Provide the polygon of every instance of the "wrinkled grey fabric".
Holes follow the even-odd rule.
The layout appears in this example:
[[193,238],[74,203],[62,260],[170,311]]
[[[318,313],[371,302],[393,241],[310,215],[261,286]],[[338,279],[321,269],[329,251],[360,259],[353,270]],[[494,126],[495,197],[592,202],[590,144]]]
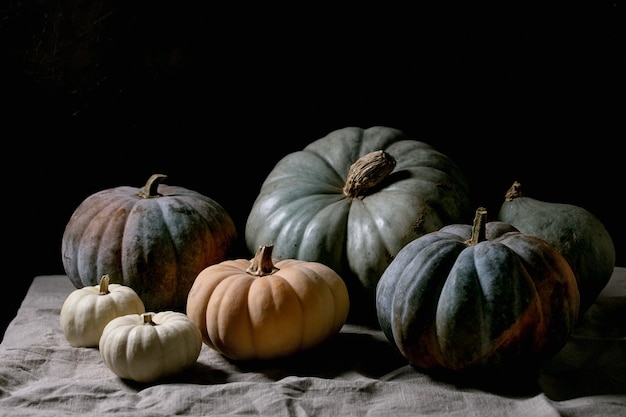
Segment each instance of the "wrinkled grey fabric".
[[536,417],[577,416],[626,417],[626,268],[616,268],[613,277],[594,305],[579,324],[564,349],[543,366],[533,386],[516,391],[502,391],[452,383],[421,372],[412,367],[390,345],[380,330],[347,323],[341,332],[318,348],[281,360],[237,364],[204,345],[196,363],[179,374],[152,384],[140,384],[120,379],[105,366],[97,348],[74,348],[67,342],[59,325],[61,304],[74,288],[65,275],[40,276],[35,278],[16,316],[10,324],[0,345],[0,415],[13,417],[28,416],[187,416],[224,415],[275,416],[521,416]]

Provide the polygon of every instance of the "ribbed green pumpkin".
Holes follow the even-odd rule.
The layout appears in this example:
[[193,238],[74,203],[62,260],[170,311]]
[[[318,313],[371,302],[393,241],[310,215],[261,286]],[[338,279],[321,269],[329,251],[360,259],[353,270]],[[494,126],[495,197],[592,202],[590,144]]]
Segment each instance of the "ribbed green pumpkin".
[[613,240],[603,223],[593,214],[584,208],[570,204],[548,202],[525,196],[520,185],[516,180],[507,192],[498,215],[499,220],[510,223],[524,233],[538,236],[550,243],[563,255],[572,268],[576,277],[580,293],[580,315],[582,316],[591,306],[610,279],[616,263],[616,252]]
[[501,222],[485,222],[487,210],[479,209],[473,226],[462,224],[449,225],[412,241],[401,250],[380,279],[377,289],[377,313],[382,330],[391,343],[414,365],[425,370],[443,370],[455,373],[475,373],[534,365],[557,352],[564,346],[577,320],[579,296],[574,274],[562,255],[544,240],[520,232],[511,225]]
[[247,220],[245,236],[247,246],[252,254],[263,244],[274,243],[276,259],[296,259],[323,263],[339,273],[346,282],[351,298],[350,321],[376,321],[374,295],[377,282],[385,269],[404,245],[419,236],[471,216],[468,181],[453,161],[427,144],[410,138],[397,129],[378,126],[366,129],[350,127],[337,130],[282,158],[265,179]]
[[226,258],[236,238],[236,228],[230,216],[219,203],[197,192],[182,187],[160,184],[167,176],[155,173],[142,188],[121,186],[101,191],[87,197],[75,210],[66,226],[62,239],[62,261],[67,275],[76,288],[96,285],[101,276],[108,274],[113,282],[132,287],[143,301],[147,310],[184,310],[188,293],[199,271]]

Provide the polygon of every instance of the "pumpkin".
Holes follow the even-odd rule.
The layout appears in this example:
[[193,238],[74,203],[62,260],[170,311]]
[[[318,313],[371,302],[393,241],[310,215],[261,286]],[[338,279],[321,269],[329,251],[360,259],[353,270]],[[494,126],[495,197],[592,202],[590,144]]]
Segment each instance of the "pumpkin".
[[267,176],[250,211],[245,228],[245,241],[250,252],[268,241],[276,244],[275,256],[280,259],[295,259],[320,262],[335,270],[347,283],[352,303],[350,321],[376,323],[375,304],[375,289],[380,276],[400,249],[413,239],[448,224],[471,218],[468,182],[456,164],[449,158],[426,143],[409,138],[402,131],[388,127],[377,126],[366,129],[349,127],[337,130],[311,143],[302,150],[285,155]]
[[237,237],[234,223],[224,208],[215,201],[195,191],[181,187],[160,184],[167,176],[160,174],[152,175],[143,188],[121,186],[101,191],[89,196],[77,207],[66,226],[62,239],[62,261],[66,273],[76,288],[95,284],[94,277],[109,274],[117,283],[129,286],[137,292],[148,310],[184,310],[187,294],[197,274],[207,266],[226,259]]
[[110,370],[121,378],[143,383],[148,383],[177,374],[196,362],[202,347],[202,340],[199,331],[195,325],[184,313],[171,311],[138,313],[118,317],[110,321],[105,327],[99,342],[99,348],[103,361]]
[[616,252],[613,240],[603,223],[593,214],[584,208],[570,204],[548,202],[525,196],[520,183],[515,181],[506,194],[498,215],[498,219],[511,224],[524,233],[535,235],[545,240],[553,246],[565,257],[575,274],[580,292],[580,316],[588,310],[611,278],[616,262]]
[[329,267],[320,263],[288,259],[276,261],[272,259],[273,245],[264,245],[259,247],[253,260],[239,259],[229,260],[207,267],[197,277],[188,295],[187,314],[200,330],[204,343],[225,356],[235,360],[271,359],[285,357],[315,347],[338,332],[346,320],[350,305],[347,287],[339,275]]
[[108,322],[117,317],[128,314],[139,314],[145,312],[145,306],[136,292],[130,287],[117,284],[110,284],[110,279],[108,275],[103,275],[99,284],[94,286],[88,286],[72,291],[63,303],[60,314],[60,325],[67,340],[73,347],[97,347],[104,328]]
[[540,238],[522,233],[510,225],[499,221],[486,222],[487,210],[478,208],[473,225],[453,224],[418,238],[405,246],[385,271],[378,284],[376,306],[380,325],[387,339],[416,367],[423,370],[442,371],[454,374],[478,375],[483,372],[496,374],[503,370],[538,366],[543,360],[555,354],[564,346],[576,322],[579,306],[578,288],[572,269],[556,249]]

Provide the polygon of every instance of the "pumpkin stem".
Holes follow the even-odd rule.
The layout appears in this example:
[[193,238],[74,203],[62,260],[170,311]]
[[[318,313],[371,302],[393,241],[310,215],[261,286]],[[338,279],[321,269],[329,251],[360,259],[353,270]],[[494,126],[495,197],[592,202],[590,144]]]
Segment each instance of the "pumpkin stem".
[[514,182],[505,195],[505,201],[512,201],[523,196],[523,194],[521,190],[521,185],[518,181],[514,181]]
[[108,274],[104,274],[101,278],[99,285],[99,295],[105,295],[110,293],[109,288],[108,290],[110,279]]
[[167,177],[167,175],[161,174],[153,174],[148,180],[144,186],[137,195],[141,198],[153,198],[162,196],[158,192],[158,187],[161,182]]
[[260,246],[246,271],[248,273],[255,276],[261,276],[270,275],[280,270],[274,266],[272,258],[273,245],[264,245]]
[[487,210],[483,207],[479,207],[476,211],[473,223],[471,237],[465,241],[466,244],[472,246],[477,244],[482,241],[486,240],[486,224]]
[[141,315],[143,320],[143,324],[146,325],[151,325],[155,326],[156,324],[152,319],[154,315],[154,313],[153,312],[149,312],[147,313],[142,313]]
[[396,165],[396,161],[393,156],[383,150],[379,150],[366,154],[353,163],[350,168],[343,190],[344,195],[351,198],[362,197],[371,189],[379,184],[392,172]]

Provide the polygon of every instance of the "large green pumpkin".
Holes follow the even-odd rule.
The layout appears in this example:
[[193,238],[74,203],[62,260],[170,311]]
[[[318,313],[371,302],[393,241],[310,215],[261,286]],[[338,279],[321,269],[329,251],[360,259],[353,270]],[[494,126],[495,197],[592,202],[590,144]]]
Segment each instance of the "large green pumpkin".
[[577,320],[579,305],[579,293],[574,273],[564,257],[552,246],[540,238],[522,233],[507,223],[494,221],[486,223],[486,210],[478,209],[474,225],[458,224],[450,225],[412,241],[401,250],[382,276],[378,284],[376,305],[379,322],[386,337],[415,366],[422,369],[469,375],[477,375],[515,369],[537,368],[543,360],[557,353],[566,343]]
[[275,243],[274,257],[278,259],[296,259],[323,263],[339,273],[346,282],[351,298],[350,321],[376,322],[374,295],[379,278],[400,249],[407,243],[423,234],[437,230],[443,226],[470,218],[469,187],[466,178],[452,160],[426,143],[409,138],[401,131],[389,127],[377,126],[366,129],[350,127],[337,130],[311,143],[302,150],[288,154],[279,161],[264,181],[247,220],[245,236],[247,246],[252,254],[262,245]]
[[212,199],[197,192],[183,187],[160,184],[167,176],[156,174],[151,176],[143,188],[120,186],[98,192],[87,197],[75,210],[66,226],[62,239],[62,262],[67,275],[76,288],[96,285],[103,275],[109,275],[112,283],[124,284],[137,292],[148,310],[184,310],[188,292],[199,272],[208,266],[224,260],[229,254],[236,238],[236,228],[230,216],[222,206]]

